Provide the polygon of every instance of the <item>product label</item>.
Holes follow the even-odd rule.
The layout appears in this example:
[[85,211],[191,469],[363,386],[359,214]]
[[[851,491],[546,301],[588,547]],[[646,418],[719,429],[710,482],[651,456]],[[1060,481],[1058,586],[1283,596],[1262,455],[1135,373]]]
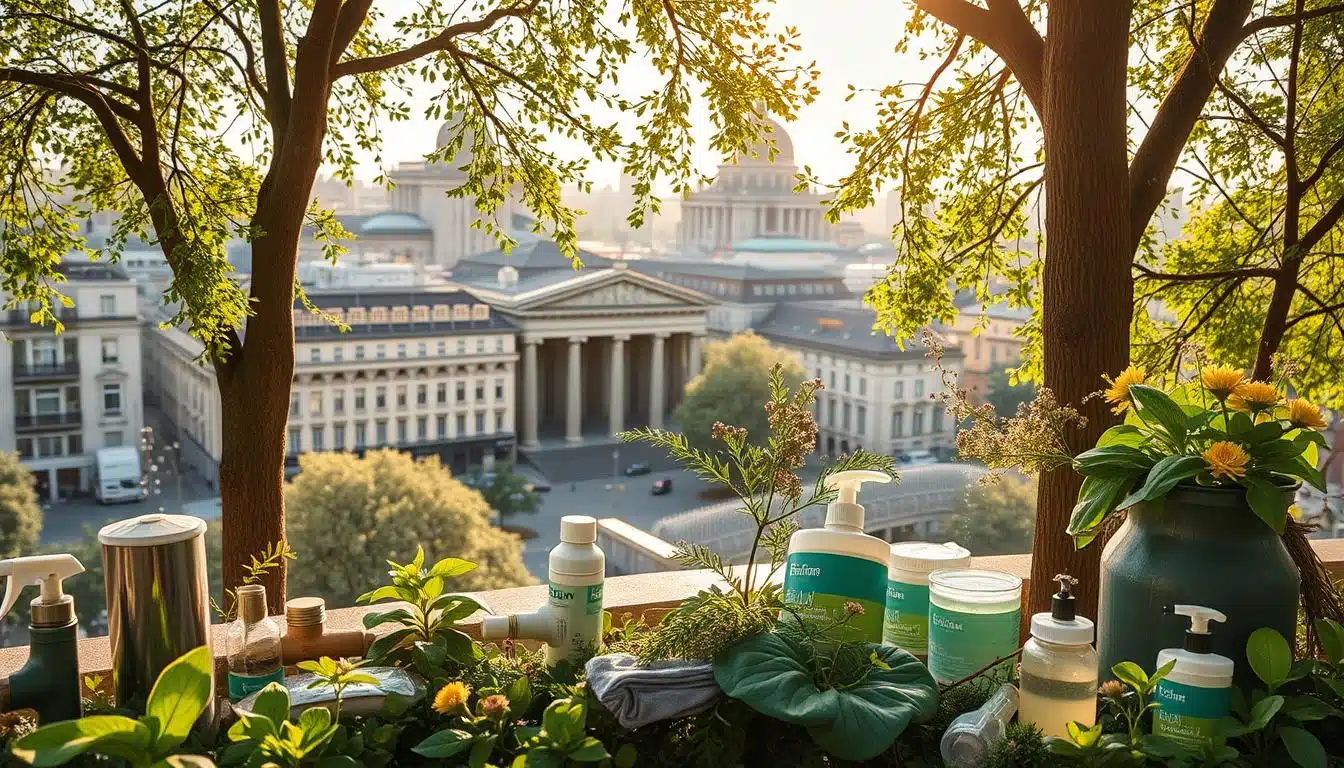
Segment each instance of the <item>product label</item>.
[[1197,687],[1165,679],[1158,682],[1153,698],[1160,706],[1153,714],[1153,733],[1173,740],[1186,746],[1198,749],[1207,744],[1211,744],[1220,732],[1222,718],[1228,714],[1230,703],[1230,689]]
[[882,640],[884,644],[896,646],[918,656],[927,656],[928,635],[929,587],[889,580],[886,591],[885,614]]
[[273,672],[262,675],[244,675],[230,672],[227,679],[229,699],[235,703],[250,694],[260,690],[272,682],[284,683],[284,673],[283,668],[278,668]]
[[598,650],[602,628],[603,584],[581,586],[565,585],[552,581],[549,585],[549,602],[555,623],[553,638],[559,639],[559,645],[547,655],[552,664],[564,659],[575,665],[581,664]]
[[[1020,609],[997,613],[971,613],[945,608],[931,602],[929,606],[928,665],[932,676],[939,682],[946,683],[958,680],[974,673],[997,658],[1011,654],[1019,647]],[[1005,667],[1013,662],[1005,661]]]
[[[790,554],[785,566],[784,597],[786,604],[804,620],[827,629],[827,635],[837,640],[850,641],[881,642],[885,598],[886,568],[881,564],[859,558],[827,553],[806,552]],[[853,614],[847,603],[857,604],[858,612]]]

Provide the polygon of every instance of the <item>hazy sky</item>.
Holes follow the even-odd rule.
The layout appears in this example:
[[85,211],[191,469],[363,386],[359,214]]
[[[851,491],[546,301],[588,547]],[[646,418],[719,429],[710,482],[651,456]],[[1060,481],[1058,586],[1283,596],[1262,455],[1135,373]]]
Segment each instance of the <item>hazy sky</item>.
[[[802,36],[804,63],[815,59],[821,74],[819,99],[800,113],[799,120],[786,126],[795,146],[798,165],[809,164],[825,179],[833,179],[850,169],[849,160],[834,135],[845,119],[853,126],[871,125],[874,121],[873,94],[863,94],[848,103],[844,102],[848,83],[863,88],[879,88],[890,83],[914,78],[926,70],[926,65],[911,56],[899,56],[893,51],[909,12],[907,3],[895,0],[778,0],[771,13],[776,24],[797,26]],[[384,156],[387,161],[414,160],[432,148],[438,124],[420,117],[420,109],[413,109],[418,118],[385,127]],[[720,160],[704,147],[709,130],[706,112],[698,116],[697,124],[704,127],[696,160],[701,169],[711,172]],[[642,73],[623,74],[622,85],[644,92],[658,83]],[[612,166],[597,169],[592,177],[599,186],[617,181],[618,170]],[[361,177],[372,178],[376,169],[370,162],[361,168]]]

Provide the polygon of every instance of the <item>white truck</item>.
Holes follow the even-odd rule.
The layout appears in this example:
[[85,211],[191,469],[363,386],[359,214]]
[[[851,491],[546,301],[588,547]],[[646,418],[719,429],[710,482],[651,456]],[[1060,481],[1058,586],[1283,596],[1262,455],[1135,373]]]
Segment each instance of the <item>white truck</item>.
[[95,462],[95,495],[98,502],[105,504],[140,500],[146,497],[140,452],[135,446],[120,446],[99,449],[96,453]]

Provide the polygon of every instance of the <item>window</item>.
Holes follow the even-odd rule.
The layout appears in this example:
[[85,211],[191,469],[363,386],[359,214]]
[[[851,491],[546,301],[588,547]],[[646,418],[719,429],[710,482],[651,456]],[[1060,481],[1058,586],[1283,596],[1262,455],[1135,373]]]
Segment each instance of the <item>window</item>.
[[843,391],[848,394],[851,390],[851,379],[850,374],[846,373],[843,378]]
[[866,377],[861,376],[858,380],[858,394],[861,396],[866,396],[866,392],[867,388],[866,383]]
[[891,417],[891,437],[896,438],[903,437],[903,411],[899,409],[893,409]]
[[288,431],[287,451],[289,455],[297,455],[301,452],[302,430],[297,427],[291,427]]
[[71,434],[67,436],[67,455],[76,456],[83,453],[82,438],[81,434]]
[[829,375],[829,385],[828,385],[831,390],[834,390],[836,386],[836,373],[832,370]]
[[502,410],[495,413],[495,432],[501,432],[505,431],[505,414]]
[[465,340],[458,340],[456,343],[456,354],[461,355],[465,354],[466,350],[466,345]]
[[376,422],[376,444],[380,446],[387,444],[387,424],[386,420],[380,420]]
[[399,409],[404,409],[407,405],[407,387],[404,385],[398,385],[396,393],[396,404]]
[[485,393],[485,385],[483,381],[479,380],[475,382],[475,402],[482,402],[485,398],[484,391]]
[[387,405],[386,386],[379,386],[375,388],[375,407],[380,410],[386,409]]
[[344,413],[344,391],[337,391],[333,393],[333,414],[340,415]]
[[917,379],[914,383],[914,395],[917,399],[924,395],[924,381],[921,379]]
[[30,438],[18,438],[16,445],[18,454],[20,458],[27,459],[33,458],[33,440]]
[[828,426],[834,428],[837,423],[836,414],[836,400],[832,398],[828,402],[828,416],[827,420]]
[[398,444],[404,444],[408,442],[407,425],[407,418],[398,418],[396,422],[396,432]]
[[324,426],[314,426],[311,428],[312,444],[312,451],[321,451],[325,450],[324,445]]
[[916,436],[922,435],[924,430],[924,415],[922,410],[916,410],[912,416],[912,434]]
[[866,429],[866,407],[861,405],[856,407],[856,428],[855,433],[861,436],[865,435]]
[[460,437],[466,434],[466,421],[465,414],[458,413],[455,418],[455,429],[456,427],[455,435]]
[[365,349],[364,345],[360,344],[355,346],[354,351],[356,360],[363,360],[365,357]]
[[334,361],[339,362],[343,361],[343,346],[338,345],[333,348],[333,357]]
[[904,398],[904,381],[896,381],[895,384],[894,395],[894,399],[900,400]]
[[107,294],[100,295],[100,314],[105,317],[112,317],[116,316],[116,299],[115,295]]
[[119,348],[118,339],[114,337],[110,337],[101,339],[101,346],[102,362],[106,364],[111,363],[115,363],[119,361]]
[[426,384],[419,384],[417,387],[417,391],[416,398],[417,406],[423,408],[427,406],[428,402],[428,392]]
[[40,415],[55,414],[59,413],[61,409],[61,395],[59,389],[38,389],[34,395],[35,403],[35,413]]
[[821,368],[817,368],[815,371],[815,378],[819,380],[823,379],[822,378],[822,372]]
[[315,346],[310,348],[310,362],[321,362],[321,348],[319,347]]
[[484,339],[478,339],[476,343],[476,353],[484,353],[486,350],[486,343]]
[[388,323],[388,311],[386,307],[374,307],[369,310],[370,323]]
[[503,337],[498,337],[500,338],[496,338],[495,345],[495,352],[505,352],[505,343]]
[[990,346],[990,357],[991,363],[997,363],[998,351],[998,346],[991,343]]
[[485,431],[485,412],[476,412],[475,417],[475,434],[483,434]]
[[427,344],[424,342],[422,342],[417,345],[417,356],[422,358],[427,356]]
[[310,416],[321,416],[323,412],[323,393],[319,391],[309,393],[309,410]]
[[104,447],[117,447],[123,445],[124,433],[119,430],[104,431],[103,438],[103,443]]
[[398,343],[396,346],[396,355],[398,359],[404,359],[407,354],[406,349],[406,345],[403,343]]
[[386,352],[385,345],[380,343],[380,344],[375,345],[375,358],[381,360],[386,358]]
[[447,417],[444,415],[440,415],[436,417],[436,435],[438,439],[446,439],[447,435]]
[[441,340],[437,344],[437,355],[441,357],[446,355],[446,341]]
[[436,404],[446,404],[447,400],[447,382],[439,382],[436,386]]
[[412,307],[411,316],[413,322],[428,322],[430,319],[430,310],[428,306],[420,305]]
[[344,450],[345,446],[345,424],[338,424],[333,426],[333,441],[332,446],[333,450]]
[[64,437],[59,436],[43,437],[38,438],[38,457],[53,457],[62,455],[64,447]]
[[466,396],[466,386],[465,382],[460,381],[456,383],[455,402],[460,403],[465,402]]
[[851,404],[844,402],[842,410],[842,430],[848,432],[851,427]]
[[298,392],[292,392],[291,396],[290,411],[290,416],[298,417],[301,413],[301,394]]
[[495,378],[494,390],[495,392],[494,396],[496,401],[502,401],[504,398],[504,378]]
[[366,390],[363,388],[356,388],[354,391],[354,408],[356,412],[361,412],[365,410],[366,404]]
[[428,417],[424,416],[418,416],[416,424],[416,436],[418,441],[424,441],[428,439]]
[[944,421],[945,411],[941,408],[935,408],[932,415],[932,422],[931,431],[936,434],[942,433],[944,428]]
[[120,415],[122,408],[122,396],[120,384],[103,384],[103,408],[105,413],[111,415]]
[[357,422],[355,425],[355,450],[363,450],[366,445],[366,422]]

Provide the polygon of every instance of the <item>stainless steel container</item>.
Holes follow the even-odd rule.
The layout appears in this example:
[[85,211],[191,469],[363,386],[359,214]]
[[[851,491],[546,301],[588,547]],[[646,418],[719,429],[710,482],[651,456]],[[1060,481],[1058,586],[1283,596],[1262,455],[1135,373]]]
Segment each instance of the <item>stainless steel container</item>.
[[[117,705],[141,710],[158,676],[170,662],[201,645],[209,645],[209,597],[204,536],[207,524],[199,518],[183,515],[149,514],[106,525],[99,533],[104,566],[114,691]],[[213,720],[214,696],[201,722]]]

